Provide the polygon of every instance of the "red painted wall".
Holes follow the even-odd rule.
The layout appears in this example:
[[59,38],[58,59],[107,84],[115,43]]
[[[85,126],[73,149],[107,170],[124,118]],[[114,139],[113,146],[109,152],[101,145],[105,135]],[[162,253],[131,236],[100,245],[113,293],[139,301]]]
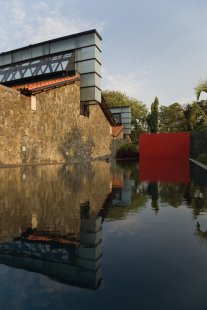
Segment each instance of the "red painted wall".
[[142,181],[159,182],[188,183],[190,178],[189,173],[189,163],[190,141],[190,135],[187,131],[187,133],[170,133],[148,134],[142,134],[140,137],[140,178]]
[[190,132],[182,132],[180,133],[169,133],[147,134],[141,134],[140,137],[139,151],[140,153],[140,159],[147,158],[166,158],[170,159],[183,158],[189,158],[190,142]]

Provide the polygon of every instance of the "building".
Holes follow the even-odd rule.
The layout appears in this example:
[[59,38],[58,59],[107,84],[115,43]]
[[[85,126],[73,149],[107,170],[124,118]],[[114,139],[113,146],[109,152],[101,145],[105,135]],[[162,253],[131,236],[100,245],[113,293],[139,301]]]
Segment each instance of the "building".
[[75,162],[111,157],[113,149],[112,127],[116,127],[116,122],[101,95],[101,38],[96,29],[28,46],[0,54],[0,142],[0,164],[54,163]]
[[123,125],[124,129],[123,133],[125,134],[123,135],[130,135],[131,133],[131,108],[128,106],[113,106],[115,107],[111,107],[110,110],[115,120],[118,125]]
[[55,39],[17,49],[0,54],[0,83],[7,86],[25,83],[37,80],[39,81],[54,77],[71,76],[78,72],[80,75],[80,101],[83,103],[94,101],[101,103],[101,43],[102,39],[96,30],[92,30],[76,34]]

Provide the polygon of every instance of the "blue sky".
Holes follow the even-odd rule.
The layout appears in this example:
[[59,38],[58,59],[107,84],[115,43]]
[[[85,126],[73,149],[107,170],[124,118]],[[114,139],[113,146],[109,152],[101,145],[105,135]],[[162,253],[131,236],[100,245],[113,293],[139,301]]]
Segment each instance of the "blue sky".
[[116,0],[34,0],[0,0],[0,18],[1,22],[0,33],[0,52],[57,37],[96,28],[103,38],[102,50],[103,54],[103,89],[119,90],[144,102],[149,107],[155,96],[159,97],[160,105],[168,105],[174,102],[185,104],[195,99],[194,88],[200,81],[207,78],[207,0],[130,0],[126,1]]

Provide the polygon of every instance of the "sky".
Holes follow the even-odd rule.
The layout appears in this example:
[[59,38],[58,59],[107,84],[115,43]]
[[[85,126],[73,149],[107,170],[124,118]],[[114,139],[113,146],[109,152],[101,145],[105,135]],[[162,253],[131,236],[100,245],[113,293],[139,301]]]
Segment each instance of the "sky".
[[[125,93],[129,96],[141,100],[149,108],[156,95],[159,99],[160,105],[169,105],[175,102],[186,104],[195,100],[195,86],[201,81],[207,79],[207,0],[91,0],[0,0],[0,18],[1,22],[0,33],[0,52],[4,52],[9,50],[50,39],[92,29],[96,29],[102,37],[102,89],[117,90]],[[200,99],[206,98],[204,93]]]

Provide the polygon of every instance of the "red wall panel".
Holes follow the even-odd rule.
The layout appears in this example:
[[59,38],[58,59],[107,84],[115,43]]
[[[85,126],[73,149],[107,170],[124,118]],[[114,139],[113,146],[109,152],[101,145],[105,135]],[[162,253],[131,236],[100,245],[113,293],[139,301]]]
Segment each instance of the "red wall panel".
[[190,179],[189,170],[189,162],[190,140],[190,133],[160,133],[158,134],[142,134],[140,137],[140,181],[159,182],[188,183]]
[[170,159],[177,158],[189,158],[190,142],[190,136],[189,132],[184,132],[186,133],[180,132],[182,133],[169,133],[147,134],[140,134],[140,145],[139,149],[140,154],[140,158],[172,158]]

